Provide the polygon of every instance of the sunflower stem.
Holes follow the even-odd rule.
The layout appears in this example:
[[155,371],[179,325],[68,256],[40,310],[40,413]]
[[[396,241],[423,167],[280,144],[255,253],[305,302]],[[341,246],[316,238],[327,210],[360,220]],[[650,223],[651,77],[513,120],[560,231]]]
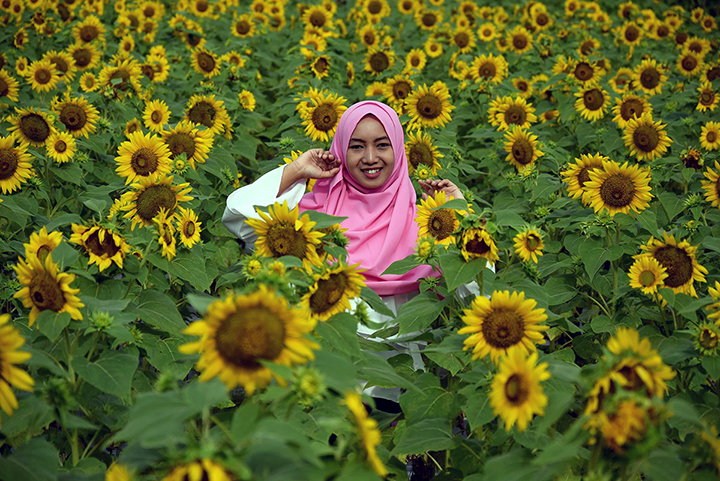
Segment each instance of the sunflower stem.
[[669,337],[667,330],[665,313],[660,300],[660,296],[656,294],[654,296],[661,318],[661,330],[666,337]]
[[478,285],[480,296],[484,295],[484,281],[483,277],[484,273],[484,269],[477,274],[476,279]]
[[438,462],[430,453],[426,453],[426,455],[435,465],[438,469],[438,470],[442,471],[443,469],[441,465]]
[[227,428],[216,416],[211,413],[210,416],[210,420],[227,436],[228,440],[232,443],[234,443],[234,440],[230,432]]
[[[138,272],[141,272],[142,269],[147,262],[147,256],[149,253],[151,246],[155,243],[155,239],[153,236],[150,241],[146,247],[142,255],[143,256],[139,267]],[[128,284],[128,288],[123,296],[123,299],[128,296],[133,285],[132,279]]]

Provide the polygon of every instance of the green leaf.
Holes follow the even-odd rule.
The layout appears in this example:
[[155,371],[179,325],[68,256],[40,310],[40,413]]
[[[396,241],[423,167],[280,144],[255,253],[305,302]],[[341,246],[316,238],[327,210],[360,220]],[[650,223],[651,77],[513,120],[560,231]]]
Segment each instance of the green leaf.
[[485,259],[474,259],[469,262],[465,262],[463,258],[458,253],[448,253],[439,256],[439,262],[449,290],[453,290],[462,285],[473,281],[479,273],[485,269],[487,263]]
[[162,373],[170,373],[177,379],[183,379],[188,373],[192,367],[193,362],[191,358],[178,352],[178,347],[188,341],[190,337],[184,336],[174,336],[163,338],[156,336],[144,336],[141,346],[147,353],[150,364]]
[[701,363],[703,367],[709,376],[715,380],[720,379],[720,357],[703,356]]
[[589,144],[597,141],[597,137],[596,128],[594,123],[586,122],[583,121],[576,124],[576,134],[578,142],[578,147],[581,151]]
[[49,340],[54,342],[71,321],[70,312],[57,313],[50,310],[46,310],[39,313],[37,317],[37,324],[38,328]]
[[708,236],[702,240],[702,245],[707,249],[708,249],[712,250],[716,252],[720,252],[720,238],[716,237]]
[[195,381],[189,384],[186,388],[181,391],[182,397],[187,401],[188,405],[193,406],[198,413],[204,410],[208,410],[220,404],[228,399],[228,394],[227,387],[219,378],[215,378],[206,382]]
[[51,232],[60,227],[68,225],[73,223],[82,224],[84,221],[79,215],[75,214],[64,214],[57,217],[52,220],[45,226],[47,231]]
[[449,422],[456,417],[460,410],[457,395],[442,388],[438,379],[434,374],[428,373],[423,373],[415,380],[414,384],[418,390],[416,391],[408,391],[400,396],[399,401],[406,418],[408,425],[417,423],[424,419],[440,418],[444,418]]
[[457,198],[458,199],[453,199],[446,202],[446,203],[431,209],[432,210],[452,209],[455,210],[467,210],[467,202],[465,199]]
[[48,481],[57,479],[57,473],[59,465],[59,458],[56,448],[44,439],[38,437],[30,440],[16,447],[11,455],[5,458],[0,458],[0,480],[5,481]]
[[406,273],[417,266],[421,265],[416,255],[415,254],[411,254],[403,259],[394,262],[381,274],[386,275],[401,275]]
[[27,431],[28,435],[42,431],[44,427],[55,420],[55,416],[54,409],[43,400],[31,395],[18,398],[19,407],[10,418],[6,416],[0,429],[0,433],[10,438],[14,438]]
[[430,291],[426,291],[416,296],[411,300],[400,306],[396,320],[400,326],[400,334],[405,334],[412,333],[423,330],[432,324],[452,298],[451,296],[447,297],[443,299],[439,299],[437,294]]
[[357,378],[364,380],[373,385],[385,388],[390,388],[399,387],[418,391],[417,387],[405,378],[399,375],[387,361],[386,359],[379,355],[369,352],[364,352],[363,357],[355,362],[357,370]]
[[315,328],[318,334],[331,350],[336,350],[353,357],[360,357],[361,353],[357,335],[357,328],[358,320],[353,315],[343,312],[335,315],[325,322],[319,322]]
[[251,435],[257,423],[257,420],[260,413],[260,409],[258,405],[249,401],[245,401],[236,409],[231,422],[230,428],[230,432],[235,442],[239,443],[243,441]]
[[197,310],[200,315],[205,315],[210,304],[218,299],[214,297],[204,294],[187,294],[186,297],[187,302],[195,309]]
[[361,298],[369,305],[371,309],[382,315],[390,317],[395,319],[395,314],[391,311],[377,293],[371,289],[365,286],[361,287]]
[[144,322],[156,328],[167,332],[171,334],[179,334],[187,325],[183,320],[172,299],[166,295],[156,290],[149,289],[142,292],[137,302],[137,307],[131,308],[130,312],[138,317]]
[[590,324],[593,332],[598,333],[603,333],[605,332],[612,333],[615,331],[616,327],[610,318],[604,315],[598,315],[592,319]]
[[313,365],[320,373],[324,377],[325,383],[328,387],[338,392],[343,393],[350,389],[356,389],[358,385],[358,375],[356,367],[346,355],[322,350],[315,352],[316,357]]
[[452,435],[450,422],[446,419],[425,419],[415,424],[409,425],[402,433],[399,439],[395,440],[395,447],[392,452],[393,455],[402,454],[420,454],[429,451],[439,451],[454,448],[461,442]]
[[466,399],[467,399],[463,407],[463,411],[467,417],[471,429],[474,430],[479,428],[489,423],[495,418],[488,394],[485,390],[477,390],[472,395],[468,395]]
[[641,466],[641,471],[645,476],[654,481],[675,481],[683,478],[683,474],[685,470],[683,461],[679,458],[678,453],[679,446],[664,446],[652,451],[644,460]]
[[129,399],[133,375],[137,369],[139,360],[137,352],[133,353],[125,353],[117,351],[104,351],[95,362],[90,362],[84,357],[73,358],[72,365],[76,372],[86,381],[101,391],[126,399]]
[[204,259],[195,253],[186,251],[180,254],[168,263],[168,272],[172,275],[188,282],[196,289],[200,291],[208,291],[213,280],[207,275],[207,271]]
[[514,212],[509,210],[497,210],[496,213],[496,224],[499,226],[511,226],[518,227],[526,225],[527,223],[521,216]]
[[79,255],[77,251],[66,242],[62,241],[52,252],[50,255],[53,261],[59,265],[61,270],[65,269],[71,265],[77,260]]
[[347,219],[347,217],[338,217],[334,216],[321,212],[313,210],[308,210],[302,213],[304,214],[308,214],[311,221],[316,222],[316,224],[314,227],[315,230],[326,228],[338,224]]
[[623,150],[624,143],[622,138],[619,134],[617,129],[613,128],[608,128],[603,132],[602,137],[602,146],[604,149],[604,155],[614,158],[614,154],[617,152],[622,152]]
[[658,232],[657,217],[654,211],[647,209],[636,215],[636,219],[640,221],[641,226],[649,233],[654,236],[657,236]]
[[680,196],[671,192],[663,192],[657,196],[662,206],[661,212],[666,212],[668,218],[666,222],[669,223],[681,212],[684,210],[683,202]]

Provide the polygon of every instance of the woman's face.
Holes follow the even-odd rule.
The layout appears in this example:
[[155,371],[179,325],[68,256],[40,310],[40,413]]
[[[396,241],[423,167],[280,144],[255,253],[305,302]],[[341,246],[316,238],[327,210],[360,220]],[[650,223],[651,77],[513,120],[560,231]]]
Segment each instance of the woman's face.
[[395,161],[394,151],[389,138],[382,124],[374,116],[365,116],[357,125],[351,136],[346,157],[346,165],[353,178],[362,186],[369,189],[374,189],[382,186],[392,173]]

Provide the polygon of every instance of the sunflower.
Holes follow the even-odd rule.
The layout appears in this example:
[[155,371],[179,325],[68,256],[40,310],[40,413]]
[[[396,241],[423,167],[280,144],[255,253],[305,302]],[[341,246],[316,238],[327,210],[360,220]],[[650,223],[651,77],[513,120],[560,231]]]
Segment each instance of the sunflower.
[[628,120],[624,130],[623,139],[626,147],[630,149],[631,154],[642,160],[652,161],[656,158],[664,155],[672,142],[664,129],[665,125],[658,121],[654,122],[651,113],[647,112],[642,114],[639,118],[632,118]]
[[408,132],[405,147],[408,164],[409,172],[412,176],[418,166],[423,165],[431,169],[432,176],[437,175],[437,171],[440,167],[438,159],[443,157],[434,145],[431,136],[418,130]]
[[12,193],[20,188],[21,184],[24,183],[34,175],[31,162],[33,157],[27,151],[27,145],[21,144],[15,148],[15,136],[10,135],[6,137],[0,136],[0,188],[3,194],[7,194]]
[[384,95],[388,100],[391,105],[402,105],[412,92],[415,84],[410,78],[410,77],[404,74],[399,74],[387,80],[386,87]]
[[125,123],[124,133],[126,137],[129,137],[132,133],[137,132],[142,132],[142,123],[136,118],[135,118]]
[[70,97],[69,93],[66,93],[62,100],[54,100],[52,103],[52,110],[58,114],[60,122],[64,125],[67,131],[77,138],[82,136],[87,137],[96,131],[96,124],[100,116],[98,110],[83,97]]
[[534,91],[532,83],[527,79],[521,76],[518,77],[514,78],[513,77],[512,82],[513,86],[519,91],[518,94],[523,98],[527,99],[533,95]]
[[177,226],[180,236],[180,241],[185,247],[190,248],[200,241],[201,225],[202,223],[198,221],[198,217],[192,209],[186,209],[181,206],[179,208],[179,216],[177,222]]
[[650,58],[642,60],[641,64],[636,67],[633,82],[634,88],[641,90],[651,96],[661,93],[663,84],[667,81],[668,77],[665,70],[662,66],[658,65],[656,60]]
[[441,56],[443,52],[443,45],[431,37],[424,43],[423,48],[427,55],[432,58],[437,58]]
[[693,330],[693,341],[695,348],[700,354],[702,356],[716,356],[720,350],[720,327],[715,324],[706,323],[702,323]]
[[[707,167],[704,175],[708,180],[702,180],[703,189],[706,190],[704,194],[706,201],[711,203],[711,206],[720,208],[720,177],[719,173],[714,171],[711,167]],[[715,160],[715,167],[720,172],[720,163]]]
[[98,48],[91,44],[77,44],[68,48],[67,52],[72,58],[76,68],[82,71],[93,69],[100,65],[102,54],[98,49]]
[[527,167],[533,165],[538,158],[544,155],[537,147],[537,136],[529,133],[522,126],[514,126],[504,134],[506,141],[504,145],[504,149],[508,154],[505,160],[509,162],[517,168],[518,172],[522,172]]
[[330,59],[327,55],[319,55],[310,63],[310,68],[315,77],[316,78],[321,79],[329,76],[331,64]]
[[702,147],[709,151],[720,149],[720,122],[709,121],[702,126],[701,130],[700,139],[699,139]]
[[496,26],[491,22],[487,22],[481,25],[480,25],[477,31],[479,38],[485,42],[489,42],[497,38],[498,35]]
[[[708,287],[708,294],[714,302],[706,306],[705,308],[708,313],[708,318],[714,321],[716,326],[720,327],[719,323],[720,321],[720,281],[715,281],[714,287]],[[720,169],[720,166],[717,167]]]
[[121,98],[126,94],[131,93],[131,89],[138,94],[141,90],[140,78],[142,74],[141,66],[133,57],[120,60],[116,65],[109,64],[104,66],[98,75],[98,81],[100,86],[112,89],[117,97]]
[[632,93],[627,93],[622,96],[622,98],[616,98],[616,105],[612,107],[612,112],[615,116],[613,120],[621,130],[625,128],[629,120],[638,118],[647,113],[652,113],[652,107],[646,98]]
[[603,161],[603,168],[587,171],[591,179],[583,185],[587,191],[587,201],[596,213],[604,209],[612,216],[618,213],[628,213],[631,209],[636,212],[645,210],[653,196],[649,184],[651,179],[649,170],[641,168],[636,165],[621,164],[611,161]]
[[[0,68],[0,101],[4,97],[14,102],[18,101],[19,86],[19,82],[4,70]],[[0,102],[0,108],[7,105]]]
[[15,107],[16,115],[10,116],[8,120],[13,125],[7,130],[14,133],[18,137],[21,143],[36,147],[44,146],[45,142],[50,136],[56,130],[51,121],[49,116],[44,112],[34,108],[19,109]]
[[243,295],[230,294],[224,300],[217,300],[210,304],[203,320],[194,322],[185,329],[184,333],[202,338],[179,347],[181,353],[200,353],[201,357],[196,368],[201,372],[199,381],[207,381],[219,375],[229,390],[241,385],[250,396],[258,389],[267,386],[274,377],[279,384],[285,385],[286,381],[259,361],[265,361],[290,367],[314,359],[313,351],[320,347],[304,337],[315,328],[316,322],[305,310],[292,307],[286,299],[261,283],[257,291]]
[[492,266],[499,259],[497,246],[488,232],[482,228],[472,228],[468,229],[464,229],[459,235],[457,243],[462,255],[467,263],[472,259],[483,258]]
[[456,213],[464,214],[467,212],[448,208],[440,208],[453,198],[451,196],[448,200],[444,191],[437,191],[434,196],[428,196],[426,200],[421,200],[421,204],[417,209],[417,215],[415,220],[419,227],[419,231],[418,236],[422,237],[427,235],[433,237],[435,244],[448,246],[455,242],[454,232],[460,227],[460,222],[457,218]]
[[492,54],[476,56],[470,66],[470,70],[473,78],[477,81],[486,81],[495,84],[499,84],[508,74],[508,64],[504,57],[501,55],[496,56]]
[[[15,409],[19,407],[17,399],[11,388],[12,387],[25,391],[33,392],[34,381],[30,375],[15,365],[25,362],[31,358],[31,352],[18,351],[26,341],[24,336],[10,322],[10,314],[0,314],[0,410],[4,411],[8,416],[12,416]],[[0,428],[3,421],[0,415]]]
[[426,31],[436,31],[443,20],[443,10],[437,9],[424,8],[423,6],[419,6],[415,11],[414,16],[415,22],[417,26]]
[[176,245],[175,228],[172,223],[172,217],[165,208],[161,208],[157,215],[152,220],[155,225],[158,236],[158,244],[161,248],[161,255],[170,261],[176,257]]
[[365,60],[365,66],[364,70],[371,73],[374,76],[378,76],[393,66],[395,62],[395,56],[393,51],[389,49],[384,49],[380,47],[376,47],[368,50]]
[[341,261],[334,266],[325,266],[322,271],[313,275],[314,284],[310,286],[310,290],[303,297],[299,305],[309,311],[313,317],[319,321],[326,321],[337,313],[342,312],[351,308],[350,300],[359,297],[361,289],[365,284],[365,279],[358,268],[359,264],[352,266],[344,266]]
[[450,112],[455,108],[450,102],[450,93],[445,83],[438,80],[429,89],[426,84],[414,91],[408,96],[406,103],[411,119],[411,125],[428,128],[444,127],[447,123],[451,121]]
[[663,281],[668,275],[665,268],[653,257],[641,257],[635,260],[628,273],[630,286],[636,289],[640,289],[644,294],[655,295],[659,289],[664,286]]
[[333,26],[333,14],[321,5],[314,5],[307,8],[303,13],[300,19],[304,25],[305,29],[312,28],[326,30],[331,30]]
[[77,69],[75,62],[72,56],[66,52],[60,51],[50,50],[43,55],[42,59],[48,61],[55,66],[56,69],[60,76],[68,82],[73,80]]
[[320,263],[315,247],[320,243],[324,233],[312,229],[316,223],[311,221],[308,214],[299,215],[299,210],[297,206],[290,211],[286,201],[281,204],[277,203],[268,207],[269,215],[259,210],[257,212],[261,219],[249,219],[245,222],[255,229],[255,233],[258,237],[254,248],[263,256],[278,258],[288,255],[295,256],[302,260],[306,268],[310,269],[311,265],[319,265]]
[[213,132],[213,134],[221,134],[231,127],[231,121],[223,102],[215,99],[215,95],[193,95],[187,104],[184,120],[192,122],[199,125],[203,125]]
[[76,42],[80,44],[87,44],[97,40],[104,42],[104,38],[103,37],[106,31],[105,27],[101,20],[96,15],[86,15],[84,19],[76,24],[72,29],[72,34]]
[[472,360],[485,357],[489,354],[493,362],[497,363],[500,357],[509,354],[508,349],[517,346],[523,355],[536,351],[535,344],[542,342],[544,338],[542,331],[548,330],[548,326],[538,324],[548,319],[543,308],[536,309],[537,302],[532,299],[525,299],[525,292],[494,291],[491,297],[477,296],[473,301],[469,309],[465,309],[462,320],[467,326],[460,329],[457,334],[471,334],[464,342],[464,350],[473,350]]
[[386,92],[386,84],[382,82],[373,82],[366,87],[365,94],[366,97],[372,97],[385,96]]
[[715,29],[717,25],[716,21],[714,17],[709,15],[704,15],[701,20],[700,23],[703,29],[706,33],[710,33]]
[[508,46],[511,51],[517,54],[523,54],[529,51],[533,46],[533,38],[529,31],[522,26],[518,25],[508,32],[506,37]]
[[542,256],[543,254],[542,250],[545,246],[542,236],[538,230],[534,228],[527,228],[513,238],[515,251],[524,262],[530,262],[531,259],[534,263],[538,263],[537,256]]
[[44,263],[36,257],[29,257],[25,260],[18,258],[18,264],[13,267],[17,275],[17,280],[24,286],[13,297],[20,298],[24,307],[32,308],[29,317],[29,325],[32,326],[35,322],[39,313],[46,310],[50,310],[57,313],[68,312],[73,319],[82,321],[83,317],[79,309],[85,306],[76,295],[81,291],[70,287],[75,278],[74,274],[63,273],[59,272],[59,266],[53,262],[51,254],[45,257]]
[[720,78],[720,61],[706,63],[701,76],[701,82],[706,82],[711,83]]
[[381,36],[378,32],[376,27],[372,24],[367,24],[361,28],[358,32],[358,36],[362,44],[369,49],[379,46],[381,40]]
[[488,115],[489,121],[492,126],[496,126],[500,130],[508,130],[511,126],[518,127],[525,129],[529,128],[531,124],[536,122],[537,118],[534,113],[535,111],[534,107],[523,98],[518,96],[514,99],[511,97],[498,97],[490,103],[490,107],[488,110]]
[[54,132],[46,141],[46,149],[48,156],[58,163],[62,163],[69,162],[74,157],[77,147],[75,138],[69,132]]
[[687,294],[693,297],[697,297],[693,281],[705,282],[705,275],[709,271],[697,262],[696,256],[697,246],[691,246],[686,240],[676,241],[674,235],[663,232],[664,242],[651,236],[647,244],[640,247],[644,252],[633,257],[635,259],[642,257],[653,257],[666,269],[667,277],[663,281],[665,286],[671,288],[674,292]]
[[31,63],[28,70],[28,74],[27,78],[33,90],[37,92],[47,92],[54,89],[61,79],[60,75],[54,65],[47,60],[39,60]]
[[208,458],[201,458],[193,461],[189,463],[176,466],[171,471],[162,481],[198,481],[202,480],[221,481],[232,481],[237,478],[231,472],[226,470],[222,465]]
[[714,111],[717,107],[720,100],[720,96],[717,95],[713,89],[712,84],[706,81],[702,81],[700,86],[697,90],[699,95],[698,102],[696,108],[699,112]]
[[42,262],[44,262],[46,257],[61,243],[63,236],[61,232],[55,231],[48,233],[46,228],[44,225],[40,230],[40,231],[32,233],[27,244],[23,244],[26,258],[32,257],[36,257]]
[[164,100],[153,100],[145,104],[145,108],[143,114],[143,116],[145,127],[154,132],[161,132],[165,124],[169,123],[170,115],[170,111]]
[[85,251],[89,256],[88,265],[96,264],[100,272],[111,266],[113,262],[121,269],[123,268],[123,262],[126,256],[130,251],[130,246],[120,234],[112,230],[96,224],[90,227],[73,223],[72,226],[73,233],[69,240],[74,243],[82,246]]
[[643,37],[643,32],[641,28],[633,21],[626,21],[619,29],[617,36],[623,44],[628,46],[632,48],[638,45],[642,41]]
[[93,73],[89,72],[85,72],[80,79],[80,85],[81,89],[85,92],[92,92],[98,89],[99,85],[97,79]]
[[169,62],[166,57],[158,55],[148,55],[145,60],[145,63],[141,64],[140,68],[143,75],[149,79],[153,83],[161,83],[166,81],[169,76],[170,69]]
[[122,205],[121,209],[127,211],[123,218],[132,218],[131,231],[138,224],[145,226],[150,226],[154,217],[164,208],[173,217],[175,208],[179,203],[191,200],[192,196],[188,195],[192,190],[188,182],[172,186],[173,177],[155,174],[150,175],[138,177],[138,181],[131,185],[132,190],[122,195],[121,199]]
[[169,174],[172,169],[170,157],[171,153],[166,144],[159,138],[149,133],[144,135],[140,130],[130,134],[127,141],[123,142],[118,149],[118,155],[115,159],[117,165],[116,170],[118,175],[125,178],[126,185],[140,178],[158,174]]
[[463,53],[468,53],[476,46],[476,42],[474,33],[467,27],[457,27],[453,33],[452,37],[452,41],[454,45],[458,48],[458,52]]
[[676,62],[676,68],[678,72],[686,77],[692,77],[699,73],[704,68],[704,63],[700,55],[692,51],[686,49],[678,58]]
[[416,48],[410,50],[406,56],[405,60],[406,64],[404,72],[413,72],[413,73],[422,71],[426,64],[427,60],[427,56],[425,52],[421,49]]
[[596,39],[592,37],[588,37],[581,42],[577,49],[577,51],[582,57],[586,57],[597,53],[601,46],[600,42]]
[[616,93],[623,94],[628,92],[631,88],[634,75],[634,72],[630,69],[626,67],[620,67],[616,72],[614,76],[609,80],[609,84]]
[[302,123],[305,127],[305,134],[310,137],[314,141],[322,140],[327,141],[334,135],[338,124],[341,117],[347,108],[344,104],[347,100],[345,98],[336,94],[325,94],[319,93],[319,95],[311,97],[309,106],[301,110]]
[[204,48],[196,48],[191,55],[191,64],[194,70],[208,79],[220,74],[220,64],[215,53]]
[[349,391],[345,394],[344,403],[353,415],[355,423],[357,427],[359,436],[369,464],[375,473],[383,479],[389,472],[377,455],[377,446],[381,444],[382,438],[382,433],[378,428],[378,424],[376,420],[368,416],[368,412],[362,402],[361,397],[357,392]]
[[599,65],[586,60],[583,60],[578,62],[574,62],[570,67],[568,77],[577,81],[584,86],[593,86],[598,84],[605,72]]

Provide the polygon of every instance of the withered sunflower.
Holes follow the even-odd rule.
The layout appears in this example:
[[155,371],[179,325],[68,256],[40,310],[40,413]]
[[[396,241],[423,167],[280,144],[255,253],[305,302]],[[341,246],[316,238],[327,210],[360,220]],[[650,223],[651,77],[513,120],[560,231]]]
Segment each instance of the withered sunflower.
[[71,97],[67,92],[61,100],[54,100],[52,103],[52,110],[57,113],[60,121],[71,134],[75,137],[87,137],[96,131],[96,124],[100,116],[98,110],[83,97]]
[[171,128],[162,132],[163,139],[170,151],[171,159],[175,159],[184,153],[191,167],[196,170],[196,164],[205,163],[212,148],[214,140],[211,130],[205,129],[199,129],[193,122],[181,121],[175,128]]
[[318,93],[318,95],[310,97],[310,102],[307,107],[301,110],[302,123],[305,127],[305,134],[315,141],[321,140],[328,141],[334,134],[340,119],[347,108],[345,105],[346,99],[336,94],[326,93],[328,94]]
[[179,214],[177,222],[177,228],[180,235],[180,241],[185,247],[190,248],[200,241],[201,225],[195,212],[191,209],[186,209],[181,206],[179,208]]
[[615,115],[613,120],[619,128],[624,129],[626,126],[629,120],[638,118],[647,113],[652,113],[652,107],[646,98],[632,93],[626,93],[620,98],[616,98],[616,104],[612,109],[612,113]]
[[435,244],[448,246],[455,242],[454,234],[461,224],[455,213],[466,214],[466,212],[448,208],[441,207],[453,198],[451,196],[448,200],[444,191],[437,191],[434,197],[430,196],[425,200],[421,200],[421,204],[417,209],[417,214],[415,221],[419,227],[418,237],[431,236],[434,240]]
[[523,354],[529,354],[536,351],[536,344],[544,341],[543,331],[548,330],[549,326],[539,324],[547,319],[544,308],[536,308],[537,302],[532,299],[525,299],[525,292],[494,291],[490,298],[481,295],[476,297],[469,308],[464,310],[462,321],[467,325],[458,331],[459,335],[472,334],[464,342],[464,350],[472,350],[474,360],[490,355],[492,361],[497,364],[501,356],[508,354],[508,350],[514,347],[519,348]]
[[199,125],[203,125],[217,135],[221,134],[231,127],[231,121],[223,102],[215,99],[215,94],[211,95],[193,95],[187,104],[184,120],[192,122]]
[[476,81],[486,81],[494,84],[498,84],[508,76],[508,63],[502,55],[484,54],[485,55],[476,56],[470,66],[470,70],[473,77]]
[[132,218],[131,231],[138,224],[145,226],[152,225],[153,218],[164,208],[173,219],[175,214],[175,208],[179,203],[191,200],[192,196],[188,195],[192,189],[188,183],[173,185],[173,176],[162,176],[155,174],[145,177],[139,177],[137,182],[131,185],[132,190],[122,195],[121,200],[121,209],[126,212],[123,218]]
[[165,101],[161,100],[153,100],[146,103],[143,116],[145,127],[154,132],[162,132],[164,125],[169,124],[170,115],[171,113]]
[[211,78],[220,74],[220,64],[216,55],[216,54],[204,48],[196,48],[191,55],[191,65],[195,71],[201,74],[206,78]]
[[130,246],[120,234],[108,228],[95,224],[90,227],[73,223],[72,226],[73,233],[69,240],[74,243],[82,246],[85,251],[89,255],[88,265],[96,264],[100,272],[111,266],[113,262],[121,269],[123,268],[123,262],[126,256],[130,251]]
[[702,126],[699,140],[703,148],[709,151],[717,150],[720,149],[720,122],[709,121]]
[[544,155],[537,147],[537,136],[530,133],[520,126],[514,126],[504,134],[505,140],[504,149],[508,154],[505,160],[509,162],[517,168],[518,172],[522,172],[527,167],[531,165],[540,157]]
[[34,175],[31,162],[33,157],[27,151],[27,146],[22,144],[15,148],[15,136],[10,135],[6,137],[0,136],[0,189],[3,194],[7,194],[12,193],[20,188],[21,184],[25,182]]
[[663,280],[668,277],[666,270],[654,257],[646,256],[641,256],[635,260],[628,273],[630,286],[636,289],[640,289],[644,294],[655,295],[659,288],[663,287]]
[[450,93],[445,83],[438,80],[429,87],[425,84],[414,91],[407,98],[406,105],[410,116],[412,120],[410,124],[419,127],[430,128],[443,127],[451,121],[450,112],[455,108],[450,102]]
[[534,113],[535,111],[534,107],[522,97],[518,96],[514,98],[509,97],[498,97],[490,103],[490,107],[488,110],[488,118],[491,125],[495,126],[500,130],[507,130],[514,126],[526,129],[536,122],[537,118]]
[[541,233],[536,228],[526,228],[515,236],[513,240],[516,254],[518,254],[523,261],[524,262],[530,262],[531,260],[535,263],[539,262],[537,256],[542,256],[543,254],[542,250],[545,246]]
[[20,142],[36,147],[44,146],[45,142],[50,136],[56,130],[47,114],[40,110],[32,107],[23,109],[19,109],[15,107],[16,114],[9,117],[8,119],[12,126],[7,130],[16,134]]
[[563,177],[562,181],[568,184],[568,193],[573,199],[581,198],[583,204],[590,205],[590,200],[587,194],[588,190],[585,184],[590,181],[590,176],[589,172],[592,170],[603,170],[603,162],[611,160],[608,158],[597,153],[593,155],[581,154],[580,158],[576,158],[574,163],[569,165],[567,169],[560,173]]
[[74,156],[77,149],[76,140],[69,132],[54,132],[46,141],[46,147],[47,155],[55,161],[59,163],[69,162]]
[[419,166],[423,165],[430,169],[432,175],[437,175],[437,171],[440,167],[438,159],[443,157],[434,145],[430,135],[419,130],[408,132],[405,147],[408,163],[409,173],[412,175]]
[[576,110],[584,118],[591,121],[599,120],[604,117],[610,102],[610,98],[608,92],[603,88],[594,86],[590,86],[582,89],[574,95],[577,97],[574,105]]
[[359,264],[351,266],[345,265],[341,261],[333,266],[326,265],[321,272],[313,274],[314,284],[310,286],[310,290],[302,298],[299,306],[306,309],[319,321],[326,321],[336,314],[351,308],[350,300],[360,296],[361,289],[365,284],[365,278],[361,273],[363,269],[358,269]]
[[653,121],[651,113],[644,113],[638,118],[628,120],[624,130],[623,138],[626,148],[630,149],[632,155],[636,156],[638,159],[650,161],[665,154],[672,141],[668,136],[664,128],[666,126],[659,121]]
[[482,228],[471,228],[462,230],[457,240],[457,244],[465,261],[468,262],[472,259],[484,258],[492,267],[498,259],[499,260],[497,245],[488,232]]
[[180,346],[179,351],[187,354],[200,353],[201,357],[196,368],[201,372],[199,381],[207,381],[218,375],[229,390],[241,385],[250,396],[258,389],[267,386],[273,378],[283,386],[287,381],[260,362],[265,361],[290,367],[314,359],[313,350],[319,349],[318,345],[305,337],[314,329],[317,321],[303,309],[295,308],[283,297],[261,283],[257,291],[243,295],[230,294],[224,300],[217,300],[210,305],[203,320],[194,322],[185,329],[185,334],[201,337],[199,340]]
[[651,96],[661,93],[663,85],[668,79],[665,68],[659,65],[655,59],[650,58],[642,60],[641,64],[636,67],[633,82],[634,88],[641,90]]
[[[704,195],[707,202],[710,202],[712,206],[720,208],[720,174],[708,166],[706,171],[704,172],[704,176],[709,180],[702,180],[702,184],[705,191]],[[715,163],[715,167],[720,173],[720,164],[716,159]]]
[[653,196],[649,184],[651,179],[649,170],[626,163],[622,165],[613,161],[603,161],[603,169],[594,169],[589,171],[590,181],[586,182],[584,186],[587,191],[587,199],[596,213],[604,209],[612,216],[618,213],[628,213],[631,209],[637,213],[646,209]]
[[720,100],[720,97],[714,90],[711,83],[704,81],[703,80],[697,90],[699,95],[696,110],[701,112],[710,111],[714,111],[717,107]]
[[166,144],[158,137],[150,133],[146,134],[137,131],[130,134],[127,141],[123,142],[118,149],[118,155],[115,159],[117,165],[116,170],[118,175],[125,178],[125,183],[128,184],[137,180],[142,177],[157,175],[169,174],[173,168],[170,158],[171,154]]

